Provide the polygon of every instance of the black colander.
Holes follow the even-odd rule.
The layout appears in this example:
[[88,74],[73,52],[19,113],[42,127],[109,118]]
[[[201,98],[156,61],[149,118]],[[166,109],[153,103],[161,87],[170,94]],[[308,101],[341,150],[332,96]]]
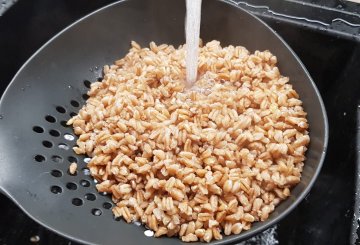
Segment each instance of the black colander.
[[[1,99],[0,110],[0,189],[32,218],[49,229],[76,241],[91,244],[180,244],[181,240],[174,238],[154,238],[143,235],[146,228],[137,224],[127,224],[122,220],[115,220],[111,212],[113,204],[109,196],[96,191],[95,184],[86,167],[87,157],[75,155],[72,149],[77,139],[70,127],[66,126],[66,121],[78,111],[85,102],[90,83],[102,77],[102,67],[124,56],[128,52],[130,40],[135,40],[145,46],[151,41],[179,45],[184,43],[184,27],[185,1],[175,0],[130,0],[118,2],[96,11],[72,25],[53,38],[29,59],[16,75]],[[264,23],[232,3],[215,0],[204,0],[203,4],[201,36],[205,42],[215,39],[220,40],[223,45],[243,45],[251,51],[269,49],[278,57],[280,70],[285,75],[290,77],[291,81],[304,103],[304,107],[308,114],[311,140],[301,181],[292,191],[291,196],[278,206],[267,221],[255,223],[251,229],[238,235],[228,236],[220,241],[214,241],[213,245],[234,242],[251,236],[274,224],[291,211],[307,194],[319,173],[325,153],[328,135],[328,128],[325,110],[319,93],[305,68],[293,52],[281,38]],[[71,162],[78,162],[78,170],[75,176],[69,174],[68,167]]]

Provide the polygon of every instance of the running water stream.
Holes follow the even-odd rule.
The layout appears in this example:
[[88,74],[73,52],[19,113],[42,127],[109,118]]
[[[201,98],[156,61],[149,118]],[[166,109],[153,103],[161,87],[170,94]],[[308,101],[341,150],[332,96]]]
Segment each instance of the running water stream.
[[201,4],[202,0],[186,0],[186,21],[185,25],[186,39],[186,84],[188,88],[192,87],[195,82],[197,78],[197,73],[198,59],[199,49],[200,31],[201,9]]

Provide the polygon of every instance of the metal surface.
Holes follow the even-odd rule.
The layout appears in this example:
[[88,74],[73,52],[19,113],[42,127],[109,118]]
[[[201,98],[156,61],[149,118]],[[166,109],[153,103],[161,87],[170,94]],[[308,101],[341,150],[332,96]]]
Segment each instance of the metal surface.
[[305,0],[300,1],[288,0],[278,1],[256,0],[246,0],[248,1],[235,0],[235,2],[245,9],[254,14],[259,15],[265,18],[294,24],[302,28],[309,29],[338,37],[359,41],[360,39],[360,5],[353,3],[346,3],[342,1],[327,0],[323,2],[319,1]]
[[[144,45],[151,41],[170,43],[177,45],[184,42],[184,19],[185,7],[183,1],[151,0],[146,1],[132,0],[117,3],[102,9],[88,16],[71,26],[51,40],[42,48],[21,68],[4,94],[0,106],[0,147],[1,151],[0,162],[2,169],[0,176],[0,188],[7,195],[32,218],[50,229],[79,242],[97,244],[113,244],[121,241],[127,244],[156,244],[181,243],[178,239],[165,238],[159,239],[144,237],[143,232],[144,228],[127,224],[122,221],[114,221],[110,210],[105,208],[109,206],[110,199],[97,193],[92,180],[85,170],[79,170],[76,176],[67,175],[68,164],[76,158],[80,167],[85,168],[84,157],[75,156],[71,149],[76,140],[69,140],[72,130],[62,124],[70,118],[70,114],[79,109],[73,101],[84,104],[83,94],[87,91],[84,80],[94,81],[102,74],[99,68],[126,54],[131,40],[135,40]],[[295,55],[279,36],[262,22],[236,6],[213,0],[209,0],[203,7],[201,33],[204,40],[218,39],[224,44],[242,45],[253,51],[257,49],[269,49],[277,55],[282,73],[291,77],[291,81],[303,100],[311,128],[310,135],[312,140],[308,152],[301,183],[293,189],[291,197],[280,205],[266,222],[254,224],[252,229],[237,236],[230,236],[213,244],[233,242],[251,236],[275,223],[291,211],[307,194],[320,170],[327,144],[328,130],[326,115],[319,93],[304,67]],[[86,200],[89,193],[94,195],[96,200]]]

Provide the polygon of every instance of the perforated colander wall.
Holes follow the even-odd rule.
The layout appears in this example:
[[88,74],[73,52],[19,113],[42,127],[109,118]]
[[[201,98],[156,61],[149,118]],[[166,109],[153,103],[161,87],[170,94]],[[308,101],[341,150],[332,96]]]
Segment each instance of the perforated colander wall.
[[[72,195],[71,202],[74,209],[84,207],[85,201],[92,204],[86,206],[91,208],[88,211],[89,215],[102,216],[104,212],[110,212],[113,205],[110,196],[105,193],[98,193],[95,186],[97,181],[90,176],[90,172],[86,165],[91,159],[84,155],[76,155],[72,149],[76,144],[77,136],[74,134],[71,126],[65,124],[71,117],[75,116],[88,97],[87,93],[83,93],[81,101],[74,99],[70,100],[67,104],[58,105],[54,105],[52,110],[43,116],[36,125],[32,125],[33,134],[41,135],[42,141],[40,142],[46,153],[34,154],[33,159],[36,164],[48,165],[46,169],[52,169],[45,173],[52,176],[48,189],[53,195]],[[69,165],[74,162],[77,163],[77,171],[72,175],[69,171]],[[89,80],[84,80],[82,84],[88,90],[91,84]],[[54,151],[55,147],[59,149],[55,155]],[[120,219],[113,219],[118,221]]]

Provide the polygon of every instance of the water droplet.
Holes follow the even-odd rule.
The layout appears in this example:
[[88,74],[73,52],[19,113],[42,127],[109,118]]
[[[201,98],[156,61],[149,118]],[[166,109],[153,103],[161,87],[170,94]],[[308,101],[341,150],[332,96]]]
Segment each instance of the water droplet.
[[0,119],[3,119],[3,115],[0,114]]
[[98,182],[95,178],[93,181],[96,185]]
[[88,176],[89,174],[90,176],[90,170],[86,168],[83,169],[83,174]]
[[88,69],[92,72],[93,72],[93,68]]
[[144,235],[148,237],[152,237],[154,234],[155,233],[151,230],[145,230],[144,233]]
[[141,222],[137,221],[133,221],[133,224],[137,226],[141,226]]
[[30,241],[33,243],[38,243],[40,241],[40,237],[37,235],[30,237]]
[[97,209],[95,209],[92,211],[93,215],[98,216],[100,216],[102,214],[101,210]]
[[70,134],[64,134],[64,139],[69,140],[67,141],[72,141],[76,138],[72,135]]
[[100,68],[97,66],[95,66],[95,70],[98,70]]
[[68,88],[70,89],[74,88],[70,85],[68,85]]
[[61,143],[58,145],[58,148],[65,150],[69,150],[70,147],[68,145]]
[[87,163],[89,163],[91,159],[92,158],[84,158],[84,162]]

